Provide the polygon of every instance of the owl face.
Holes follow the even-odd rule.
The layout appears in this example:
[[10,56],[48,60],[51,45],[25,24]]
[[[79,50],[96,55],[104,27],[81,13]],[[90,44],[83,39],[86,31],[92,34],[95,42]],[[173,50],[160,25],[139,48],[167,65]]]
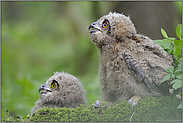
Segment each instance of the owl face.
[[[101,33],[110,34],[110,24],[108,20],[109,19],[104,19],[100,20],[96,22],[94,22],[89,26],[90,34],[95,33]],[[90,30],[92,28],[95,30]]]
[[45,103],[59,104],[70,101],[75,100],[75,96],[77,98],[80,98],[80,96],[84,96],[85,92],[85,91],[82,86],[82,85],[77,78],[72,75],[68,74],[69,73],[59,72],[55,72],[53,76],[52,76],[47,80],[45,84],[41,85],[40,89],[39,87],[40,96],[40,100]]
[[[50,93],[52,93],[52,92],[57,90],[58,92],[59,88],[59,85],[57,81],[55,80],[51,80],[53,81],[48,82],[45,84],[41,85],[41,87],[39,89],[40,95],[46,95]],[[43,90],[43,91],[42,92],[42,90]]]
[[45,101],[49,101],[55,99],[53,98],[57,98],[54,96],[57,96],[59,92],[60,88],[59,82],[57,81],[60,81],[56,79],[58,78],[51,77],[51,78],[47,80],[45,84],[41,85],[41,87],[39,89],[40,95],[40,99],[44,100]]
[[136,33],[136,30],[133,23],[132,22],[129,17],[126,17],[125,15],[117,13],[114,13],[110,12],[109,14],[102,17],[98,20],[90,25],[88,29],[89,29],[89,34],[92,41],[94,43],[98,46],[103,45],[109,43],[114,43],[116,39],[124,38],[129,37]]

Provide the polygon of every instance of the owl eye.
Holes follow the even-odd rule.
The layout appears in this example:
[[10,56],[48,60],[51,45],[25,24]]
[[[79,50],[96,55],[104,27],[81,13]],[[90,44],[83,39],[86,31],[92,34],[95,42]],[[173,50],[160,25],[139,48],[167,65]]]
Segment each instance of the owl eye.
[[105,22],[104,22],[102,27],[105,28],[109,27],[107,26],[109,25]]
[[58,84],[56,80],[53,80],[52,85],[51,83],[51,88],[53,88],[53,89],[57,87],[57,83]]
[[51,86],[52,88],[56,88],[56,84],[54,82]]

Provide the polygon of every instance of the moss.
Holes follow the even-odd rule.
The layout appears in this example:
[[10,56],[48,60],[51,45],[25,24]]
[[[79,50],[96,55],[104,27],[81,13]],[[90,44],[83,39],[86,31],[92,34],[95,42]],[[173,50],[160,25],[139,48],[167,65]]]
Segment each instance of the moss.
[[173,96],[164,96],[162,97],[150,97],[139,101],[138,105],[135,106],[131,109],[130,110],[131,105],[127,105],[127,101],[122,101],[116,104],[113,103],[109,104],[103,103],[99,108],[95,108],[91,105],[81,105],[77,108],[76,109],[72,108],[68,109],[64,107],[65,108],[44,108],[37,111],[28,121],[35,122],[130,122],[128,121],[135,122],[168,122],[166,121],[173,122],[178,122],[182,121],[182,110],[180,109],[176,109],[177,105],[182,101]]
[[[181,122],[182,120],[182,110],[180,109],[176,109],[177,105],[180,104],[181,100],[180,100],[174,96],[164,96],[160,97],[149,97],[145,99],[139,101],[139,103],[131,109],[130,110],[131,104],[127,105],[128,101],[122,101],[117,103],[117,104],[113,103],[109,104],[105,103],[105,102],[101,104],[102,105],[98,108],[93,107],[91,104],[85,105],[81,105],[77,108],[76,109],[72,108],[46,108],[40,109],[33,114],[33,116],[28,119],[24,120],[23,121],[24,122],[130,122],[128,121],[135,122]],[[18,122],[19,122],[23,120],[11,120]]]

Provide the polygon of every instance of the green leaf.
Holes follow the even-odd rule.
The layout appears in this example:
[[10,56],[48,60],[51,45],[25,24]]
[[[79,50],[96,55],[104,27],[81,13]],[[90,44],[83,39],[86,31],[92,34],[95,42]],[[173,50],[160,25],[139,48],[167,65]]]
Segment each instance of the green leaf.
[[170,79],[170,74],[166,74],[162,80],[159,85],[165,81],[168,81],[166,80]]
[[176,76],[173,74],[172,73],[171,78],[174,78]]
[[154,40],[154,42],[158,44],[164,49],[169,49],[173,46],[171,46],[171,41],[167,41],[159,40]]
[[171,41],[173,41],[177,39],[175,38],[171,38],[173,37],[169,38],[167,38]]
[[169,38],[166,32],[164,32],[166,31],[161,28],[161,32],[162,34],[165,38]]
[[154,40],[155,43],[158,44],[170,54],[171,54],[173,49],[172,42],[170,40],[164,41],[164,39],[162,40]]
[[5,113],[1,113],[1,117],[5,115]]
[[[182,59],[181,57],[178,61],[179,63],[182,63]],[[181,65],[183,64],[179,64]]]
[[176,34],[179,39],[182,40],[182,24],[179,24],[176,29]]
[[170,66],[170,67],[166,69],[166,72],[171,73],[173,73],[174,69],[174,66]]
[[180,80],[176,80],[176,81],[173,85],[172,87],[176,90],[177,89],[182,87],[182,81]]
[[161,43],[162,45],[163,40],[153,40],[154,42],[160,45]]
[[177,109],[182,108],[182,103],[178,105]]
[[180,73],[181,72],[182,74],[182,58],[180,58],[179,61],[178,67],[176,68],[175,73]]
[[177,78],[181,80],[182,80],[182,73],[180,73],[176,75],[176,79]]
[[182,70],[181,69],[177,69],[175,72],[176,76],[178,74],[182,74]]
[[182,74],[182,64],[178,64],[178,66],[175,71],[175,73],[180,73],[181,72]]
[[179,81],[178,79],[174,79],[170,84],[171,84],[175,83]]
[[176,38],[165,38],[167,39],[163,39],[163,41],[169,41],[173,44],[174,44],[174,40],[176,40]]
[[180,40],[175,40],[174,43],[174,56],[176,59],[180,59],[182,56],[182,41]]

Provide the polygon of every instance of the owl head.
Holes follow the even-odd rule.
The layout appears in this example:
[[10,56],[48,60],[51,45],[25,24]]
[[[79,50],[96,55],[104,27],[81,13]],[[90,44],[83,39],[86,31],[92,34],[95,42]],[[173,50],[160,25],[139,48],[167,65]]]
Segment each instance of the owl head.
[[130,37],[134,34],[136,34],[136,30],[134,26],[134,25],[130,19],[130,17],[126,17],[125,15],[114,12],[115,13],[110,12],[109,14],[102,17],[95,22],[94,22],[90,25],[88,29],[90,30],[89,32],[91,40],[95,44],[99,47],[108,43],[112,43],[117,39],[123,40],[123,38]]
[[47,80],[45,84],[41,85],[39,89],[40,94],[39,95],[40,97],[38,101],[34,103],[36,104],[35,105],[31,111],[32,114],[40,108],[46,107],[50,108],[55,107],[64,107],[69,108],[73,107],[74,108],[78,106],[80,105],[78,104],[82,104],[86,103],[86,100],[85,95],[86,91],[84,90],[82,85],[78,79],[72,75],[67,73],[61,72],[55,72],[53,76],[52,76]]
[[84,103],[85,101],[85,90],[84,90],[82,85],[77,78],[72,75],[68,74],[69,73],[59,72],[55,72],[53,76],[52,76],[47,80],[45,84],[41,85],[40,89],[39,87],[40,96],[40,100],[41,100],[46,103],[63,104],[63,105],[72,102],[78,102],[80,101]]

